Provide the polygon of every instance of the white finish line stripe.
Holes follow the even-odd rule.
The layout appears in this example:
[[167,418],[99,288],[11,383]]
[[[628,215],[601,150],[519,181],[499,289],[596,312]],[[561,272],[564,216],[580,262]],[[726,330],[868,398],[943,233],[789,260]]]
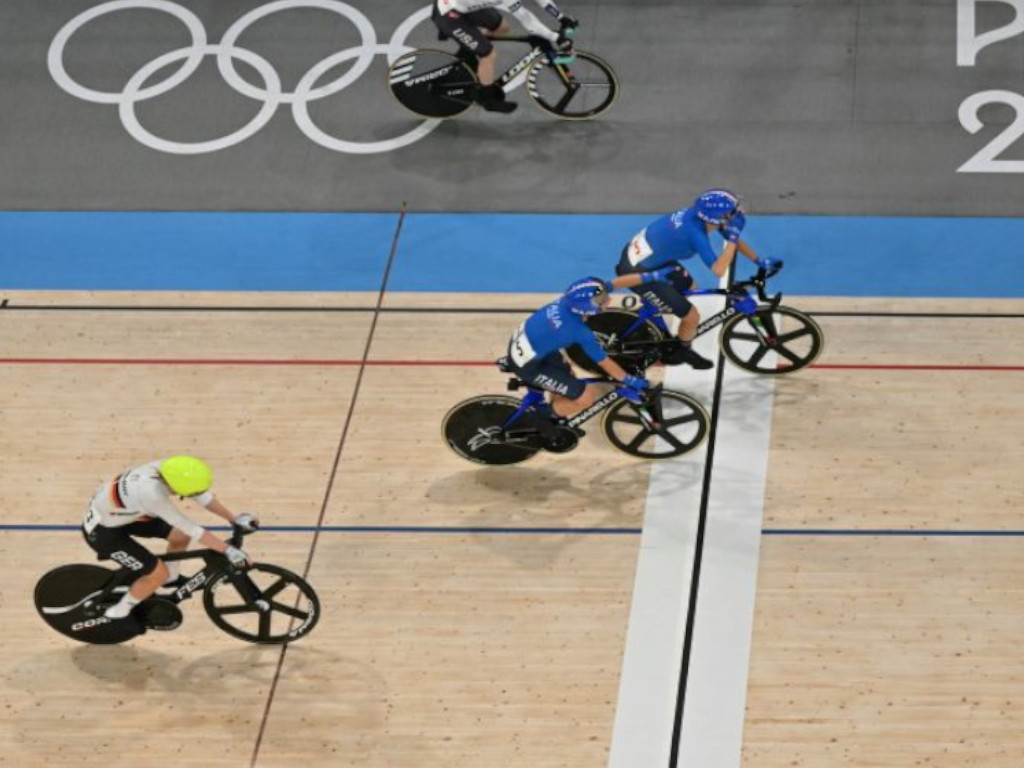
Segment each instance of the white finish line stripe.
[[[718,369],[700,372],[686,367],[667,368],[666,388],[679,389],[699,398],[711,413],[715,431],[714,456],[707,456],[707,447],[688,457],[652,466],[608,768],[735,768],[739,766],[748,670],[774,388],[774,378],[751,375],[723,361],[717,350],[717,332],[696,340],[697,349],[723,367],[719,403],[712,402]],[[684,648],[707,460],[712,462],[706,501],[707,505],[697,597],[689,648]],[[722,300],[698,304],[703,318],[722,309]],[[673,750],[674,729],[679,728],[677,751]],[[677,723],[677,706],[681,708],[683,722]],[[688,657],[688,669],[682,670],[684,656]]]
[[[608,768],[657,768],[668,765],[681,666],[706,454],[707,443],[699,450],[675,460],[657,462],[652,466],[613,732]],[[697,397],[710,412],[716,371],[697,371],[686,366],[666,368],[665,386]],[[710,359],[717,359],[717,333],[697,339],[695,348]],[[697,299],[702,317],[713,315],[725,305],[721,299]]]
[[677,765],[705,768],[738,768],[740,763],[755,602],[768,453],[770,446],[774,378],[754,375],[728,365],[724,373],[701,566]]

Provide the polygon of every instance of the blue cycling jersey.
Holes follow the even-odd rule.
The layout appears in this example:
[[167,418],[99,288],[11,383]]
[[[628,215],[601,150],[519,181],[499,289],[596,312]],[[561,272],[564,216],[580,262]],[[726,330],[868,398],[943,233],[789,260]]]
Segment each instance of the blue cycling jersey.
[[586,325],[581,317],[570,311],[557,301],[544,306],[523,322],[514,334],[510,343],[509,354],[517,366],[522,367],[575,344],[579,344],[590,359],[598,363],[607,358],[607,354],[601,347],[593,333]]
[[[709,268],[714,264],[718,257],[711,245],[706,224],[698,218],[696,209],[689,208],[676,211],[658,219],[635,236],[627,246],[625,255],[633,271],[650,271],[698,255]],[[731,220],[716,231],[728,242],[737,242],[746,223],[744,213],[737,213]]]

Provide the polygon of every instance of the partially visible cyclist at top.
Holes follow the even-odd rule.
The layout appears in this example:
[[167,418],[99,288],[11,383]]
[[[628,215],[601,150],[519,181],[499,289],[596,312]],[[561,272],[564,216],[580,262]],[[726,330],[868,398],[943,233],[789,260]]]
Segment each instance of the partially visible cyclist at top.
[[222,553],[236,566],[252,562],[243,551],[224,542],[180,512],[172,500],[172,495],[190,499],[219,517],[248,531],[254,530],[258,525],[257,517],[246,513],[235,515],[216,499],[211,491],[212,471],[204,461],[192,456],[173,456],[136,467],[101,485],[91,500],[82,528],[87,543],[101,559],[112,559],[138,576],[120,601],[106,610],[105,616],[110,619],[122,619],[129,616],[133,608],[163,586],[177,587],[181,582],[178,562],[166,563],[138,542],[136,538],[166,539],[168,553],[184,551],[192,541]]
[[523,7],[522,0],[434,0],[432,19],[440,32],[442,39],[454,38],[460,46],[460,51],[470,63],[477,62],[476,68],[481,87],[476,100],[487,110],[505,113],[512,113],[518,107],[515,102],[507,101],[503,89],[494,82],[497,56],[489,37],[508,34],[509,26],[501,11],[511,12],[529,33],[544,38],[559,52],[572,51],[572,40],[567,31],[577,26],[576,20],[562,13],[551,0],[534,0],[537,4],[560,24],[560,32],[551,31],[532,13]]
[[[691,348],[700,320],[699,312],[686,296],[686,292],[695,287],[694,279],[679,262],[698,256],[719,279],[728,272],[737,251],[760,266],[771,266],[771,260],[759,258],[753,249],[740,236],[746,224],[746,216],[739,197],[726,189],[713,189],[701,193],[690,206],[659,218],[633,237],[623,249],[616,271],[619,276],[647,272],[671,265],[680,265],[680,271],[672,274],[667,282],[644,282],[631,290],[664,313],[676,315],[680,320],[675,349],[666,361],[670,364],[688,364],[697,369],[709,369],[714,364]],[[724,240],[724,248],[718,254],[710,241],[714,232]]]

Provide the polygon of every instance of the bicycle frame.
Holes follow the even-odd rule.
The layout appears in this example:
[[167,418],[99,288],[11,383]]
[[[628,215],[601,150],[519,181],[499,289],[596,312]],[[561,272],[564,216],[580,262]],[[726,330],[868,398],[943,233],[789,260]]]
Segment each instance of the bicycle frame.
[[[718,295],[727,297],[727,307],[699,324],[696,329],[695,338],[700,336],[722,324],[739,312],[753,318],[755,312],[744,312],[736,307],[735,301],[750,297],[746,287],[756,286],[759,300],[763,303],[775,307],[781,302],[782,294],[778,293],[773,296],[766,295],[764,281],[769,275],[758,275],[757,277],[725,289],[706,289],[686,292],[686,296]],[[650,319],[664,334],[671,335],[660,308],[640,297],[640,308],[637,313],[637,319],[622,335],[621,339],[626,339]],[[755,332],[762,336],[762,330],[757,323],[753,323]]]
[[563,79],[567,81],[571,79],[571,73],[566,77],[567,70],[564,66],[565,62],[561,61],[544,49],[548,45],[547,41],[540,37],[531,35],[523,36],[493,37],[491,41],[500,42],[516,42],[531,45],[531,50],[505,71],[495,82],[507,93],[511,92],[523,84],[532,65],[540,58],[546,56],[558,70]]
[[[625,396],[639,406],[637,410],[641,418],[650,429],[655,429],[657,425],[655,420],[648,411],[646,402],[638,403],[630,395],[632,391],[623,386],[618,386],[600,398],[587,408],[571,417],[567,418],[560,426],[575,428],[588,421]],[[502,426],[502,432],[506,431],[527,412],[546,401],[542,390],[530,388],[528,392],[522,399],[519,407],[515,412]],[[579,380],[586,385],[595,384],[606,384],[610,382],[606,379],[596,378],[588,378]]]
[[[248,603],[259,599],[259,590],[249,577],[243,572],[226,564],[226,557],[222,554],[209,549],[188,552],[177,552],[161,555],[160,559],[166,562],[178,562],[187,560],[202,559],[205,563],[203,569],[191,576],[185,584],[170,594],[160,596],[176,604],[192,597],[194,593],[200,590],[221,573],[225,573]],[[132,571],[122,567],[113,574],[110,581],[97,597],[95,602],[102,602],[120,588],[132,583],[138,578]],[[240,546],[243,532],[236,527],[229,543],[236,547]]]

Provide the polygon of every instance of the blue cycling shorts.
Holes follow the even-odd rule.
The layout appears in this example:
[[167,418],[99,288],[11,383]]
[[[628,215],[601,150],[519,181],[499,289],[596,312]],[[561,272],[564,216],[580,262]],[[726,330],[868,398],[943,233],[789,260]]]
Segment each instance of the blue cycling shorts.
[[587,385],[575,377],[569,365],[562,356],[561,352],[554,352],[534,360],[522,367],[512,365],[519,377],[529,385],[567,397],[574,400],[582,396]]
[[[656,282],[644,283],[630,289],[645,301],[653,305],[664,314],[672,314],[678,317],[684,317],[693,306],[684,293],[692,287],[694,281],[688,272],[670,275],[668,282]],[[644,271],[635,267],[630,262],[625,247],[615,272],[620,276]]]

